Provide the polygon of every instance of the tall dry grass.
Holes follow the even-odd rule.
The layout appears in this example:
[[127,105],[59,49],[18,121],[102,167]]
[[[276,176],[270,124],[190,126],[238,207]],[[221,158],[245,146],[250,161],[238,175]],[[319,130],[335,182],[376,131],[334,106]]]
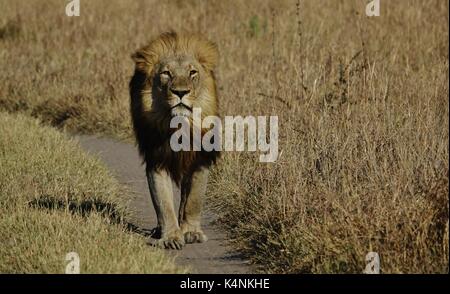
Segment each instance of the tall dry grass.
[[448,272],[448,81],[448,1],[430,0],[381,1],[381,17],[366,18],[364,1],[301,0],[281,1],[96,1],[82,2],[81,17],[68,18],[60,1],[18,1],[0,0],[0,68],[0,108],[24,112],[66,129],[87,132],[99,132],[124,138],[130,138],[127,84],[133,69],[129,54],[157,33],[171,29],[202,32],[217,42],[222,53],[218,75],[221,111],[223,115],[278,115],[280,124],[280,158],[275,164],[261,164],[254,153],[227,153],[215,170],[209,190],[210,200],[222,216],[223,223],[242,250],[253,258],[265,272],[313,273],[336,272],[361,272],[365,266],[364,256],[370,251],[379,252],[383,273],[415,273]]

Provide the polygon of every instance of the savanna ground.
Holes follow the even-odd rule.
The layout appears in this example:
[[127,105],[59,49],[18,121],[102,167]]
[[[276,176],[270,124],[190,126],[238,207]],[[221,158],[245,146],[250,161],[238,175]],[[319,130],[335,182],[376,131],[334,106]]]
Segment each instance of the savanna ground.
[[382,273],[448,273],[448,157],[449,122],[448,1],[434,0],[381,1],[381,16],[368,18],[365,14],[366,1],[352,0],[330,1],[321,0],[263,1],[165,1],[111,0],[81,1],[81,17],[66,17],[64,1],[0,0],[0,108],[9,112],[20,112],[67,131],[100,134],[131,140],[127,85],[133,70],[130,54],[150,38],[166,30],[201,32],[218,43],[221,55],[218,77],[221,115],[278,115],[280,158],[273,164],[259,163],[257,153],[226,153],[214,171],[208,191],[209,203],[221,216],[221,222],[242,252],[249,255],[264,273],[359,273],[365,268],[365,255],[371,250],[380,253]]

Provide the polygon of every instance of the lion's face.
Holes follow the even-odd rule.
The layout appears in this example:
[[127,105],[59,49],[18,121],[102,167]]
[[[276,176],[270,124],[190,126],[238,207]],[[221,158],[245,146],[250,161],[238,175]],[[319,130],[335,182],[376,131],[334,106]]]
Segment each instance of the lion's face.
[[163,130],[172,117],[181,116],[193,121],[193,111],[196,107],[201,110],[201,116],[204,117],[218,114],[214,70],[218,60],[218,53],[217,46],[203,37],[196,35],[181,35],[171,32],[161,35],[132,55],[136,65],[135,74],[130,82],[131,108],[134,119],[144,117],[147,121],[152,120]]
[[175,56],[164,58],[155,68],[154,79],[156,91],[158,91],[157,99],[160,99],[159,103],[165,108],[169,110],[172,117],[177,116],[191,117],[193,108],[197,106],[202,85],[201,84],[201,77],[204,73],[202,67],[195,58],[188,56]]

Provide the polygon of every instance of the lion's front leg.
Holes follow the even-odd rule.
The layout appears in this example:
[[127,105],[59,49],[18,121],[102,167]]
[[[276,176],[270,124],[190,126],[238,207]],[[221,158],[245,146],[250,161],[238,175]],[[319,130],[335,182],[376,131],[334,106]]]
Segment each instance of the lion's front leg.
[[195,172],[192,176],[183,181],[181,189],[181,200],[179,214],[179,221],[181,230],[184,235],[184,239],[186,243],[201,243],[207,241],[207,237],[203,232],[201,228],[201,214],[203,199],[206,189],[209,171],[205,167],[199,171]]
[[152,201],[157,215],[158,227],[161,233],[161,238],[158,240],[150,240],[151,245],[163,248],[172,249],[181,249],[185,243],[183,233],[182,233],[178,224],[174,208],[172,185],[172,180],[169,174],[163,170],[159,170],[147,169],[147,178]]

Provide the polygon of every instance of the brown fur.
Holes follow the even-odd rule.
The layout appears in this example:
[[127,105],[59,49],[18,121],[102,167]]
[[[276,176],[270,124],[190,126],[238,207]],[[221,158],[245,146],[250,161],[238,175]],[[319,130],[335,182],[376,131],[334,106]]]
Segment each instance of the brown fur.
[[165,169],[179,186],[183,177],[191,175],[203,167],[208,167],[215,162],[219,152],[193,151],[187,151],[173,152],[170,146],[170,137],[175,130],[169,128],[171,116],[165,108],[159,106],[158,101],[166,98],[158,96],[158,74],[157,69],[163,59],[187,56],[195,58],[200,64],[202,68],[201,75],[201,87],[199,95],[194,103],[194,107],[200,107],[202,111],[202,118],[209,115],[218,115],[215,79],[214,72],[218,57],[216,45],[199,36],[193,35],[181,35],[171,32],[161,35],[136,52],[132,57],[136,64],[135,71],[130,83],[131,112],[136,139],[140,150],[148,169]]

